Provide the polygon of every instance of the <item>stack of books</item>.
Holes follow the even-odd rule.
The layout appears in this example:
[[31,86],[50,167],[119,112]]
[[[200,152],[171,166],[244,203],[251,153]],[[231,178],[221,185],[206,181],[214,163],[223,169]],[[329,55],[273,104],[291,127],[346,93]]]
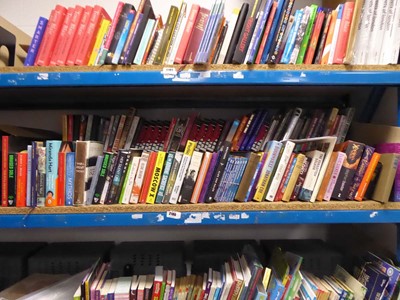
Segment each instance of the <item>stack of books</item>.
[[180,6],[171,6],[166,20],[155,14],[150,0],[141,0],[137,8],[128,3],[119,2],[112,19],[100,5],[83,7],[79,5],[67,8],[57,4],[48,18],[40,17],[25,62],[26,66],[102,65],[107,64],[134,65],[153,64],[158,65],[169,64],[244,64],[344,64],[368,65],[387,64],[397,64],[399,59],[400,39],[400,31],[399,27],[400,11],[396,1],[380,1],[364,0],[348,1],[338,5],[336,9],[325,8],[315,4],[293,11],[295,0],[256,0],[250,4],[246,2],[225,15],[225,0],[215,0],[211,7],[204,7],[196,3],[189,7],[186,1],[182,1]]

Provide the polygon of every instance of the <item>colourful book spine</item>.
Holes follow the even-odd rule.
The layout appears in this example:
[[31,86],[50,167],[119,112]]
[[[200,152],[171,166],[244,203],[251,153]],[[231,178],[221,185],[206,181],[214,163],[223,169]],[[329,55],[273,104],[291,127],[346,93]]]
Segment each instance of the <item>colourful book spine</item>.
[[345,57],[348,44],[349,37],[352,21],[355,3],[349,1],[344,4],[343,11],[343,15],[339,30],[339,35],[333,58],[333,64],[342,64],[344,61],[344,57]]
[[58,164],[57,191],[57,199],[56,197],[57,202],[57,206],[64,206],[65,204],[65,179],[66,179],[65,175],[66,175],[65,171],[66,165],[66,152],[58,152]]
[[75,157],[75,152],[69,152],[67,153],[66,154],[66,174],[65,183],[66,181],[65,190],[65,205],[68,206],[73,206],[74,189]]
[[57,206],[57,199],[58,193],[57,195],[58,162],[58,153],[61,145],[61,141],[55,140],[47,140],[46,143],[46,197],[45,206]]
[[325,16],[325,13],[322,8],[319,8],[318,10],[314,28],[312,34],[310,38],[310,43],[308,48],[307,49],[304,61],[305,64],[312,64],[313,62],[314,56],[316,52],[318,41],[320,37],[321,31]]
[[148,44],[156,22],[157,21],[153,19],[149,19],[147,22],[143,35],[138,48],[137,52],[133,61],[133,64],[139,65],[142,63],[145,52]]
[[194,190],[195,184],[197,180],[199,172],[200,167],[202,163],[203,155],[203,153],[199,151],[194,151],[191,158],[190,164],[187,170],[187,172],[183,181],[179,199],[178,200],[179,203],[183,203],[184,204],[190,203],[191,197]]
[[32,205],[32,145],[28,145],[27,148],[27,175],[26,194],[26,205],[27,207],[31,207]]
[[138,168],[140,159],[140,155],[131,155],[131,159],[129,163],[128,167],[123,186],[121,192],[120,197],[118,202],[121,204],[129,204],[129,201],[134,182]]
[[204,157],[199,171],[197,177],[196,181],[190,201],[190,203],[197,203],[199,200],[201,191],[208,171],[212,158],[212,153],[210,152],[206,152],[205,154],[204,152]]
[[338,10],[332,10],[331,15],[328,32],[327,33],[325,44],[322,54],[321,59],[321,64],[328,64],[329,57],[330,53],[332,50],[332,41],[334,33],[336,20],[338,15]]
[[92,204],[104,204],[104,200],[103,202],[100,201],[101,199],[103,188],[105,184],[107,175],[107,171],[111,168],[110,167],[112,160],[113,154],[109,152],[104,152],[103,157],[102,165],[100,170],[99,175],[96,186],[94,192]]
[[324,196],[322,200],[328,201],[330,200],[335,186],[337,182],[339,174],[342,168],[344,160],[346,159],[346,154],[342,152],[338,152],[338,156],[330,179]]
[[215,169],[219,162],[221,154],[221,152],[213,152],[212,156],[208,170],[198,199],[198,203],[204,203],[208,189],[214,173]]
[[12,206],[16,206],[16,195],[17,173],[17,153],[8,153],[8,162],[7,167],[8,171],[7,174],[8,178],[7,185],[8,185],[7,190],[7,206],[12,207]]
[[172,165],[174,160],[175,153],[173,152],[168,152],[166,159],[164,170],[162,175],[155,201],[155,203],[161,203],[165,192],[168,180],[171,170]]
[[259,47],[258,46],[257,54],[255,60],[255,64],[260,64],[262,58],[263,52],[267,42],[269,34],[271,30],[272,24],[275,17],[276,12],[278,5],[278,1],[273,1],[272,6],[266,23],[265,26],[264,32],[263,32]]
[[24,62],[24,66],[33,66],[42,40],[49,20],[43,17],[40,17],[37,24],[32,40],[27,53],[27,56]]
[[28,154],[25,150],[24,152],[20,152],[16,154],[17,158],[16,180],[16,206],[19,207],[26,207],[26,198],[27,192],[26,194],[27,178],[27,164]]
[[118,64],[120,56],[121,56],[126,40],[128,36],[129,30],[132,24],[136,12],[132,10],[128,13],[126,21],[121,33],[120,38],[117,45],[111,61],[113,65],[114,64]]
[[96,64],[97,58],[100,53],[100,49],[109,29],[111,22],[111,21],[107,19],[103,19],[101,22],[100,28],[97,34],[95,42],[92,50],[90,56],[88,63],[89,66],[92,66]]
[[370,182],[371,182],[374,172],[377,166],[380,159],[381,154],[376,152],[372,155],[372,156],[371,160],[369,164],[363,177],[359,187],[354,197],[354,200],[361,201],[363,200],[368,187]]
[[148,204],[154,204],[156,199],[159,185],[162,174],[164,163],[166,155],[166,152],[162,151],[158,151],[157,158],[155,164],[155,166],[153,172],[149,190],[147,195],[146,202]]
[[328,64],[333,64],[333,60],[336,49],[338,38],[339,40],[339,32],[341,23],[343,16],[343,9],[344,5],[340,3],[337,9],[338,12],[336,20],[333,34],[332,39],[331,46],[331,50],[329,54],[328,60]]
[[174,159],[171,168],[170,174],[168,178],[168,182],[167,183],[162,201],[162,203],[169,203],[169,202],[172,192],[176,179],[180,164],[182,160],[183,154],[183,152],[176,152],[174,156]]
[[308,47],[311,33],[315,20],[318,8],[318,6],[314,4],[310,6],[310,15],[309,19],[304,35],[303,39],[301,43],[299,53],[296,62],[296,64],[302,64],[304,60],[305,54]]
[[309,21],[311,10],[312,9],[308,6],[303,9],[303,13],[301,17],[301,20],[297,31],[293,49],[291,50],[289,62],[287,63],[294,64],[295,64],[300,51],[301,45],[306,28]]
[[171,39],[170,45],[166,55],[165,64],[170,65],[174,64],[174,62],[180,43],[181,40],[185,30],[185,24],[188,18],[187,11],[187,3],[184,1],[182,1],[177,19],[176,25],[172,34]]
[[304,180],[304,182],[301,188],[298,198],[300,200],[307,201],[311,201],[312,194],[314,190],[315,185],[321,169],[322,164],[324,159],[325,153],[321,151],[317,150],[313,150],[313,151],[307,153],[307,156],[311,158],[309,169]]
[[150,154],[149,152],[143,152],[140,159],[137,173],[133,186],[130,198],[129,203],[138,203],[142,187],[145,174],[146,168]]

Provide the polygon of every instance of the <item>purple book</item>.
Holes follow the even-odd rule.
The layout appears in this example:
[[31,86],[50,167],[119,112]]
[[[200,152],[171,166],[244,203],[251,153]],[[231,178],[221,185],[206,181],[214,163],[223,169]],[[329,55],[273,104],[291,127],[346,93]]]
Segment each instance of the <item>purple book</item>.
[[202,188],[198,201],[198,203],[204,203],[207,192],[212,178],[217,165],[218,165],[221,156],[221,152],[214,152],[212,155],[212,157],[209,168],[208,169]]
[[27,56],[24,62],[24,66],[33,66],[35,61],[36,56],[38,52],[40,46],[48,21],[49,20],[43,17],[40,17],[37,24],[34,35],[33,37],[27,53]]
[[[376,152],[383,154],[384,153],[399,153],[400,155],[400,143],[382,143],[376,145]],[[395,202],[400,202],[400,167],[398,167],[396,172],[393,190],[393,199],[391,199]]]
[[359,187],[366,170],[371,160],[373,154],[375,150],[375,148],[371,146],[365,145],[364,151],[359,164],[356,172],[353,178],[353,182],[350,188],[349,194],[348,197],[349,200],[353,200],[357,191]]
[[209,268],[208,277],[207,275],[207,280],[206,284],[205,291],[204,295],[203,300],[208,300],[208,299],[210,292],[213,279],[212,274],[213,276],[213,272],[212,268]]

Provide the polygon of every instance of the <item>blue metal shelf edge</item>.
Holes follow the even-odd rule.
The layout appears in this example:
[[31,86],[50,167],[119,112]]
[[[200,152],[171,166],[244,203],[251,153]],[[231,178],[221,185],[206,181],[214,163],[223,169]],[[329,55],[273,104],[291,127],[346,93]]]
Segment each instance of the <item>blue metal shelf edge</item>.
[[0,215],[0,228],[61,228],[84,227],[142,226],[174,226],[179,225],[183,226],[202,225],[251,225],[274,224],[323,224],[356,223],[400,223],[400,210],[323,210],[307,211],[299,210],[297,211],[246,211],[202,212],[179,212],[175,211],[161,212],[100,213],[60,214]]
[[188,85],[258,85],[307,86],[330,85],[359,85],[363,86],[380,85],[400,85],[400,72],[396,71],[361,71],[293,70],[246,70],[240,71],[236,70],[188,71],[183,71],[179,72],[174,68],[165,68],[164,70],[150,71],[115,71],[83,72],[46,72],[0,73],[0,88],[21,87],[73,87],[96,86],[143,86],[160,85],[165,86]]

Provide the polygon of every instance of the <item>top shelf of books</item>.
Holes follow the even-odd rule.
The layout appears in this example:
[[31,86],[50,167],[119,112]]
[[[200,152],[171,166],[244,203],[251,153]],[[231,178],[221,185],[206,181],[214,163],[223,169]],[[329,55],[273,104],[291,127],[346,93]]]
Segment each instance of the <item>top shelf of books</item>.
[[191,65],[141,67],[104,66],[99,68],[93,67],[73,67],[53,68],[47,67],[19,68],[0,68],[0,88],[55,87],[82,87],[105,86],[113,87],[126,86],[155,86],[208,85],[225,86],[229,85],[242,86],[250,85],[279,86],[369,86],[379,85],[388,86],[400,86],[400,66],[363,67],[337,66],[322,67],[318,66],[265,66],[249,67],[241,65],[212,65],[207,68]]

